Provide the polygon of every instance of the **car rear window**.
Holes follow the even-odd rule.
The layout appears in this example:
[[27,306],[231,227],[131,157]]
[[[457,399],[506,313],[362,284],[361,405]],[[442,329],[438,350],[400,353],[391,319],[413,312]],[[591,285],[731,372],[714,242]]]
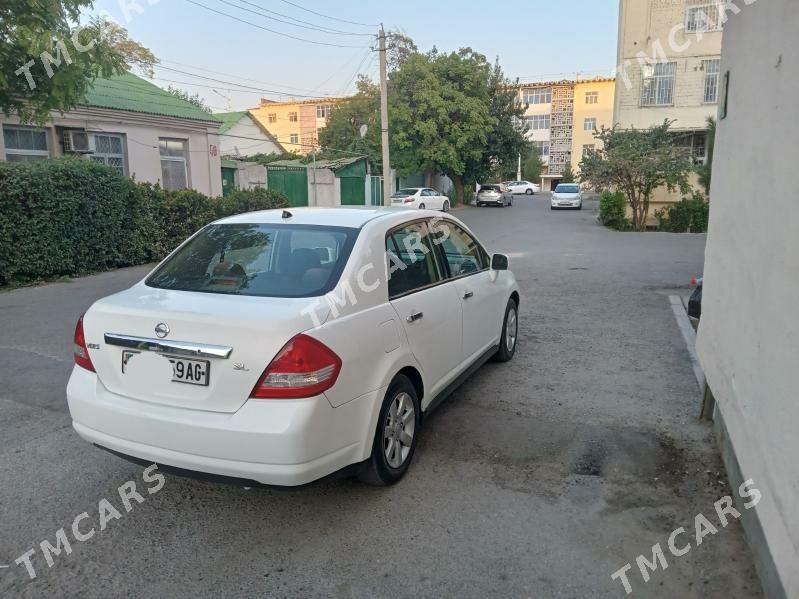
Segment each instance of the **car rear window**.
[[500,191],[500,186],[496,185],[481,185],[480,191]]
[[558,193],[579,193],[579,186],[575,185],[565,184],[561,184],[556,187],[555,192]]
[[147,286],[163,289],[251,296],[278,297],[310,297],[326,294],[336,285],[358,234],[358,229],[325,226],[270,224],[218,224],[207,226],[164,262],[145,282]]
[[401,189],[393,193],[391,197],[405,197],[415,195],[418,189],[408,188],[410,189]]

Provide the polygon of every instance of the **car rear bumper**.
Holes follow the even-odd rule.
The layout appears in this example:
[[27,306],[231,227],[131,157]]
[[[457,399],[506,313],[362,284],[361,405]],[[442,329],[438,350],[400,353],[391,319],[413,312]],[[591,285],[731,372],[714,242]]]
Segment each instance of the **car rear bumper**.
[[300,400],[248,400],[236,413],[220,413],[171,407],[139,401],[109,392],[94,374],[75,366],[67,388],[67,396],[74,429],[85,440],[124,455],[186,470],[256,481],[263,484],[289,486],[302,485],[364,460],[370,455],[373,438],[374,421],[384,390],[377,390],[334,409],[324,396]]
[[477,202],[479,204],[487,204],[502,205],[504,202],[503,198],[482,198],[478,197]]

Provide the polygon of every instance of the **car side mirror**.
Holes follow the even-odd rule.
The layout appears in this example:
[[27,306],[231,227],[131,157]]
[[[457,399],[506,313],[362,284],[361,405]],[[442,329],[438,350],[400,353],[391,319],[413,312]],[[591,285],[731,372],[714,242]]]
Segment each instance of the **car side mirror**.
[[497,253],[492,255],[491,262],[491,269],[498,271],[508,270],[508,258],[506,255]]

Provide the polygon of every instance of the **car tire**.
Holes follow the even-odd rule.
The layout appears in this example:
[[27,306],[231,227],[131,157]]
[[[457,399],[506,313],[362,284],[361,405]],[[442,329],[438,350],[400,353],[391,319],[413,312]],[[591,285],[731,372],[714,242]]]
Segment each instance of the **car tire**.
[[527,189],[525,192],[526,195],[534,195],[534,191],[531,189]]
[[477,205],[479,207],[484,207],[484,204],[482,202],[478,202]]
[[419,209],[421,210],[425,209],[425,205],[426,204],[422,203],[419,205]]
[[518,337],[518,307],[516,302],[513,298],[509,298],[506,308],[500,339],[500,345],[496,353],[493,357],[494,361],[501,362],[506,362],[511,360],[515,354]]
[[[421,423],[421,408],[414,386],[408,378],[403,375],[397,375],[389,386],[380,409],[370,458],[358,474],[359,480],[366,484],[377,486],[385,486],[393,484],[400,480],[410,466],[415,450]],[[392,407],[395,414],[399,407],[405,416],[398,419],[392,412]],[[404,443],[402,439],[404,433],[406,441],[410,429],[410,444]]]
[[512,197],[509,201],[508,206],[513,206],[513,199]]
[[582,203],[580,203],[578,207],[578,210],[582,210]]
[[446,213],[447,212],[449,212],[450,207],[449,202],[450,201],[445,200],[442,209],[442,211]]

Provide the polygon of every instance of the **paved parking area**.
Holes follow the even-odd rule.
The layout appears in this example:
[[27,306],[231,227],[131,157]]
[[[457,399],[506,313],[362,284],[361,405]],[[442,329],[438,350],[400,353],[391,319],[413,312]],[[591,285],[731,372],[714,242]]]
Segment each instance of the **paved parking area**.
[[[582,211],[550,212],[546,196],[518,197],[512,208],[463,208],[456,212],[492,250],[508,253],[523,292],[519,349],[512,363],[486,365],[449,399],[426,424],[409,475],[394,488],[374,489],[349,480],[325,482],[294,490],[250,489],[168,477],[162,489],[125,513],[116,489],[130,479],[143,491],[142,468],[85,444],[71,429],[64,390],[71,366],[71,336],[77,316],[95,299],[125,287],[145,274],[146,268],[132,268],[73,281],[0,293],[0,567],[0,596],[145,596],[408,597],[624,597],[624,590],[609,575],[630,561],[634,597],[757,597],[761,593],[739,524],[730,524],[679,559],[667,554],[669,567],[644,584],[634,562],[638,554],[652,555],[651,547],[681,525],[688,531],[684,544],[692,543],[695,514],[714,515],[713,502],[730,492],[708,427],[696,421],[700,397],[686,349],[669,305],[669,293],[685,292],[687,281],[702,270],[704,235],[612,233],[596,224],[593,201]],[[49,568],[38,547],[85,511],[89,516],[79,525],[84,534],[94,525],[95,535],[58,556]],[[122,513],[100,531],[98,511],[105,497]],[[35,547],[35,581],[13,560]]]

